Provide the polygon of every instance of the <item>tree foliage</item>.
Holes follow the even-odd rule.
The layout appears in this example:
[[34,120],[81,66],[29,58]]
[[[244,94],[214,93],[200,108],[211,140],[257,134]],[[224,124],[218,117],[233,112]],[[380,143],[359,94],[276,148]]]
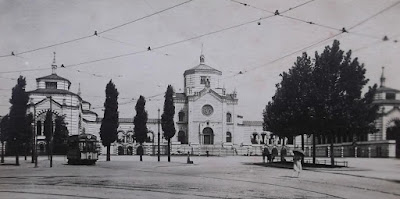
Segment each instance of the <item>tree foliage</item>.
[[272,132],[280,137],[287,137],[310,133],[310,128],[311,119],[310,115],[312,111],[310,107],[311,105],[311,92],[312,82],[309,81],[312,73],[312,62],[310,57],[305,53],[300,57],[298,57],[292,68],[288,72],[284,72],[280,75],[282,79],[280,83],[276,85],[277,89],[272,101],[268,103],[263,113],[264,119],[264,130]]
[[53,113],[49,111],[47,111],[45,116],[44,127],[44,131],[45,139],[47,143],[47,144],[51,141],[53,134],[53,117],[52,115]]
[[134,126],[135,138],[138,143],[142,144],[146,140],[148,131],[147,126],[148,115],[146,111],[145,110],[145,105],[146,101],[144,97],[142,96],[140,96],[135,107],[136,112],[136,116],[134,118]]
[[[275,95],[265,108],[264,113],[264,129],[284,137],[295,135],[308,134],[319,134],[328,136],[331,143],[331,151],[333,151],[333,143],[334,137],[348,134],[357,135],[372,133],[376,132],[374,121],[377,117],[377,106],[372,103],[377,86],[370,87],[363,97],[362,90],[369,80],[365,78],[365,70],[364,65],[359,63],[358,58],[351,58],[351,50],[346,53],[340,49],[340,42],[335,40],[332,46],[326,46],[324,50],[321,54],[315,53],[314,64],[305,52],[301,56],[290,70],[281,74],[282,80],[280,84],[277,84],[277,89]],[[333,155],[331,160],[333,165]]]
[[65,122],[65,117],[63,116],[57,116],[55,120],[54,139],[54,152],[57,154],[66,154],[67,150],[67,141],[69,132]]
[[176,132],[174,124],[175,107],[174,105],[173,92],[174,94],[173,87],[170,85],[168,85],[167,90],[165,94],[165,98],[164,105],[163,113],[161,117],[162,131],[163,129],[165,139],[168,140],[172,138],[175,134]]
[[172,85],[168,85],[165,95],[164,108],[163,113],[161,117],[162,131],[163,129],[165,139],[168,141],[167,151],[168,157],[168,162],[170,162],[170,148],[171,142],[170,144],[171,139],[175,134],[176,132],[174,124],[174,120],[175,110],[173,95],[174,93]]
[[4,143],[4,142],[8,140],[9,130],[9,116],[8,114],[6,115],[1,119],[0,126],[1,131],[0,132],[0,142]]
[[117,138],[117,129],[119,125],[118,120],[119,116],[118,109],[118,96],[119,94],[116,88],[114,83],[110,80],[106,87],[106,99],[104,105],[105,108],[101,126],[100,131],[100,135],[102,142],[104,146],[107,146],[114,142]]
[[18,152],[17,150],[22,142],[23,137],[26,132],[26,119],[27,105],[29,98],[28,94],[25,91],[26,81],[24,77],[20,76],[17,81],[17,85],[12,89],[12,95],[10,100],[11,106],[9,116],[9,137],[8,135],[9,140],[14,146],[16,150],[16,165],[19,165]]
[[103,145],[107,147],[107,161],[110,161],[110,146],[117,138],[117,131],[119,124],[118,100],[118,98],[119,94],[114,84],[111,79],[108,84],[106,85],[105,96],[106,94],[106,99],[104,105],[104,117],[103,117],[100,129],[100,137]]

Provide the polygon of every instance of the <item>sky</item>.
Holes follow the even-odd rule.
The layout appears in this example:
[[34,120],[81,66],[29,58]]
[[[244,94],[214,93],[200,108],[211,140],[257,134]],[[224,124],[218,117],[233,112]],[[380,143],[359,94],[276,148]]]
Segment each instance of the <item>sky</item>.
[[[119,92],[119,104],[120,117],[131,117],[135,116],[134,105],[141,94],[147,98],[146,108],[150,118],[156,118],[158,107],[162,110],[164,93],[168,84],[172,85],[176,92],[183,92],[183,71],[198,65],[201,52],[205,55],[205,63],[221,71],[223,75],[218,85],[226,88],[228,93],[237,90],[239,102],[237,113],[243,116],[245,120],[262,120],[262,111],[275,92],[275,85],[281,81],[279,74],[291,68],[297,57],[305,50],[313,58],[315,51],[320,52],[336,38],[340,41],[342,50],[353,50],[353,58],[358,57],[360,62],[365,64],[366,76],[370,80],[368,86],[378,82],[384,65],[387,86],[400,89],[400,27],[398,23],[400,16],[400,4],[393,0],[237,0],[108,0],[39,0],[35,1],[17,0],[0,0],[0,116],[9,113],[11,90],[20,74],[28,79],[26,90],[36,90],[36,78],[51,74],[51,65],[55,51],[58,67],[62,64],[67,67],[57,69],[57,74],[72,81],[71,91],[77,93],[80,83],[81,97],[91,103],[94,111],[101,117],[105,94],[105,86],[112,79]],[[83,37],[83,39],[58,45],[53,45]],[[280,12],[280,16],[272,16],[276,9]],[[25,51],[46,47],[29,53]],[[346,29],[348,33],[341,33],[342,28]],[[93,36],[95,31],[99,32],[98,36]],[[390,39],[383,41],[384,35]],[[8,56],[13,52],[17,56]],[[154,50],[147,51],[148,46]]]

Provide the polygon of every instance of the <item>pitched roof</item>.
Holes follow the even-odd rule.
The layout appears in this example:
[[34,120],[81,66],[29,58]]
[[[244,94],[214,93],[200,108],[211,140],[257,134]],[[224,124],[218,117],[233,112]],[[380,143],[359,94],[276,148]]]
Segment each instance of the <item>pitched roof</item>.
[[400,91],[396,89],[391,88],[383,86],[378,88],[377,88],[376,92],[379,93],[387,92],[391,92],[400,93]]
[[41,77],[36,79],[36,81],[39,81],[43,79],[59,80],[68,81],[70,85],[72,83],[67,79],[57,75],[58,74],[52,74],[47,76]]
[[381,100],[377,100],[373,101],[373,104],[386,105],[400,105],[400,100],[391,99],[393,100],[379,99]]
[[76,96],[80,97],[80,96],[74,93],[67,90],[59,89],[35,89],[37,90],[29,91],[26,93],[31,93],[48,94],[67,94]]
[[184,75],[193,74],[197,72],[204,72],[217,74],[222,75],[222,72],[213,68],[212,67],[207,65],[203,63],[200,64],[192,68],[185,71],[184,74]]

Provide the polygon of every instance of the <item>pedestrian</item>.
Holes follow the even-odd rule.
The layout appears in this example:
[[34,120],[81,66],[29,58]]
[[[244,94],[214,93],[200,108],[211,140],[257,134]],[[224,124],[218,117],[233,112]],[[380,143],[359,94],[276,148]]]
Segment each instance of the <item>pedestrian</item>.
[[292,175],[292,177],[299,177],[299,175],[302,169],[302,165],[301,162],[303,161],[301,161],[304,155],[304,152],[300,149],[297,149],[293,150],[294,155],[293,160],[293,167],[294,171]]

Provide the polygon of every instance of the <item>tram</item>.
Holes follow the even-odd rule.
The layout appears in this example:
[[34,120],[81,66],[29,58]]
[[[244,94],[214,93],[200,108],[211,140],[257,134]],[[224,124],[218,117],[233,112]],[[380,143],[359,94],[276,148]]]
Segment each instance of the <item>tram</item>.
[[73,135],[69,136],[68,141],[68,150],[67,154],[68,164],[84,164],[93,165],[98,159],[98,141],[96,136],[91,134],[81,134],[79,135]]

